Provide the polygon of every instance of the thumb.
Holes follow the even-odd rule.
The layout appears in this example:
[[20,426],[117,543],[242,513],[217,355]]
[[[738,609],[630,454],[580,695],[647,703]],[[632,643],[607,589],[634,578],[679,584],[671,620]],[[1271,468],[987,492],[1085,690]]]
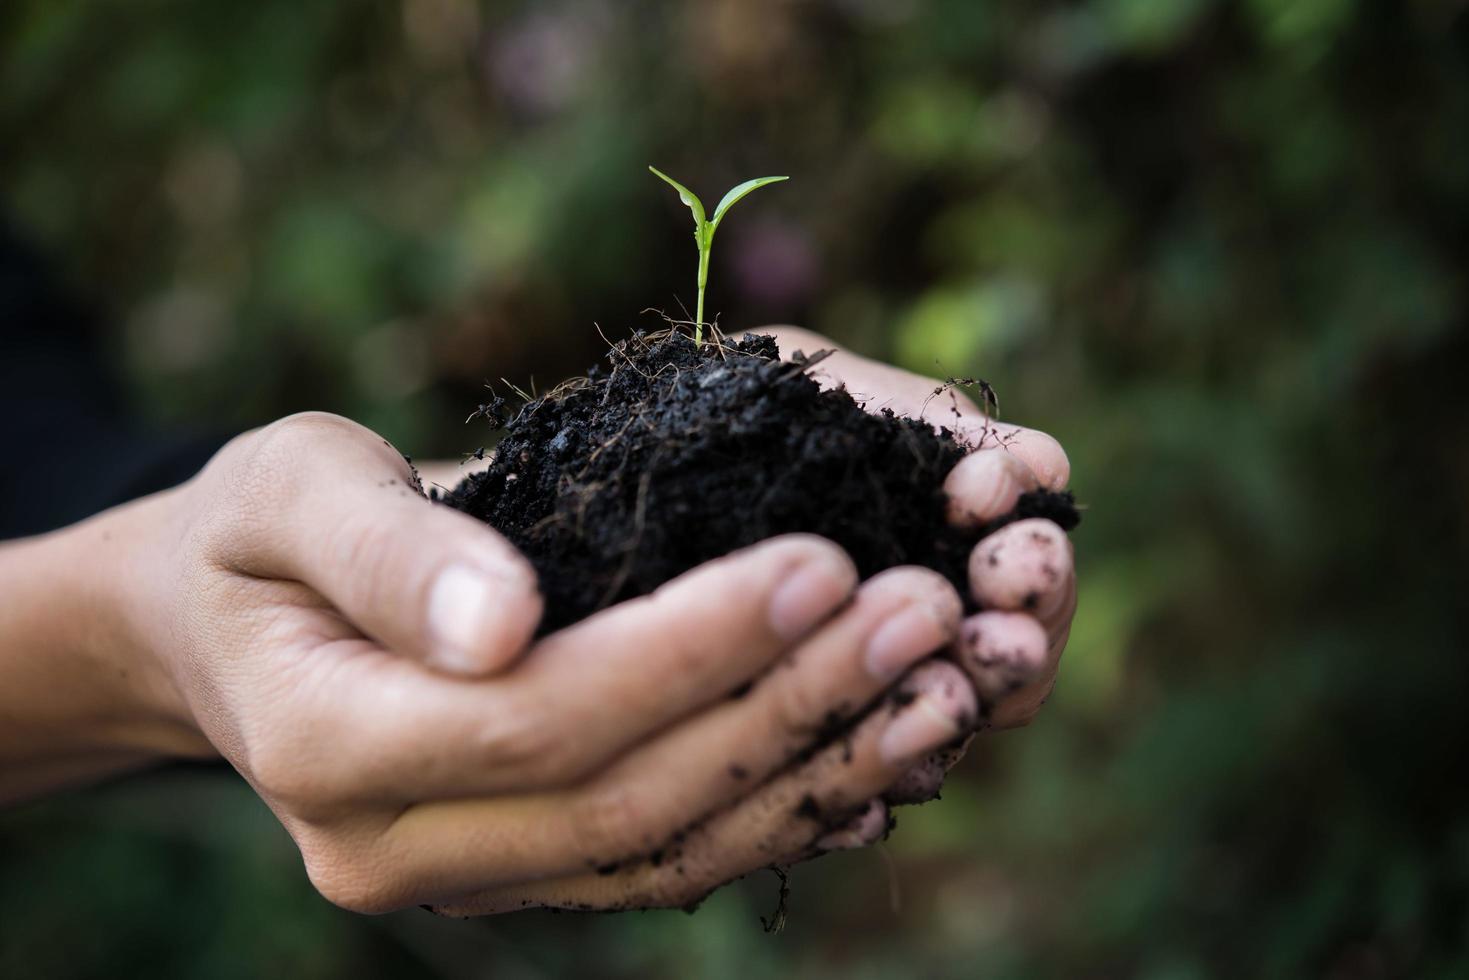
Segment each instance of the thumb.
[[286,419],[259,433],[272,445],[254,454],[253,464],[288,474],[282,482],[294,490],[275,506],[257,506],[244,569],[252,574],[300,580],[321,595],[360,631],[391,651],[451,674],[481,676],[503,670],[519,656],[534,634],[544,608],[533,567],[509,542],[477,519],[427,501],[418,491],[412,469],[386,442],[368,430],[340,417],[314,414]]

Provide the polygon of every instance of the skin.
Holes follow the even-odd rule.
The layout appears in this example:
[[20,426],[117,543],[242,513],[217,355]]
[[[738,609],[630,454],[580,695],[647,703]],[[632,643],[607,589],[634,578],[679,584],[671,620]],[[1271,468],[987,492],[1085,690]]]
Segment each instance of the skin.
[[[296,841],[313,884],[333,903],[367,913],[424,903],[451,914],[483,914],[527,907],[608,908],[684,905],[748,871],[871,842],[886,828],[888,803],[928,798],[974,728],[1026,724],[1049,692],[1076,600],[1070,543],[1054,524],[1020,521],[982,542],[972,561],[971,589],[987,610],[966,619],[954,588],[930,570],[898,567],[859,584],[850,561],[833,543],[800,534],[771,540],[697,568],[658,590],[531,643],[542,609],[531,568],[495,531],[422,498],[412,469],[377,435],[340,417],[306,413],[237,437],[191,481],[51,534],[0,545],[0,802],[26,799],[171,759],[223,757],[245,777]],[[998,434],[962,399],[958,406],[979,448],[948,477],[956,524],[1007,512],[1024,489],[1065,484],[1066,457],[1047,435],[1007,426]],[[841,352],[819,366],[824,380],[870,394],[870,405],[919,406],[935,382]],[[795,328],[779,329],[783,350],[832,348],[830,342]],[[852,721],[849,734],[836,745],[817,744],[833,717]],[[449,484],[463,471],[449,464],[425,467],[425,478]]]

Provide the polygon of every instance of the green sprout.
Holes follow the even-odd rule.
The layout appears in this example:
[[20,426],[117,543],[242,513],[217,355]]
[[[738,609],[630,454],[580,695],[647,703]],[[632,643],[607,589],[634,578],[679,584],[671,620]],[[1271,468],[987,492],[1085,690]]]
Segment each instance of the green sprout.
[[772,176],[753,179],[742,183],[728,191],[715,209],[712,219],[706,220],[704,208],[699,198],[691,191],[655,167],[650,166],[649,170],[670,185],[678,192],[680,199],[692,212],[695,224],[694,234],[699,256],[694,340],[697,346],[702,343],[703,327],[704,296],[708,275],[709,256],[714,234],[723,217],[734,204],[757,188],[776,182],[787,180],[788,176]]

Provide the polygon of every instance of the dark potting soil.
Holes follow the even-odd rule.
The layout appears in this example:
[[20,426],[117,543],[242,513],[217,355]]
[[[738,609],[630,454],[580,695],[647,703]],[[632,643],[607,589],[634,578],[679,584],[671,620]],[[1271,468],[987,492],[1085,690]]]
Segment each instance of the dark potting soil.
[[847,550],[864,578],[893,565],[920,564],[941,572],[967,597],[967,556],[977,540],[1015,519],[1040,515],[1069,530],[1079,521],[1071,494],[1037,491],[1023,495],[1015,512],[976,530],[957,530],[946,523],[943,478],[967,451],[948,431],[887,412],[868,414],[845,390],[823,390],[806,372],[817,358],[781,362],[773,337],[747,335],[741,342],[697,345],[680,333],[636,337],[614,346],[604,365],[509,414],[499,398],[480,413],[506,430],[488,470],[470,476],[438,500],[490,523],[523,552],[536,567],[547,606],[541,632],[558,629],[615,602],[641,595],[703,562],[775,535],[805,531],[831,539]]

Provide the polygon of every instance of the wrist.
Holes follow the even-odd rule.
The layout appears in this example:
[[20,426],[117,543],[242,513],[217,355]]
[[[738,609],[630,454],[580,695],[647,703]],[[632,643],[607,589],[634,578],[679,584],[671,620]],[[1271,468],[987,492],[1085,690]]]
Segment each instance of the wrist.
[[128,593],[139,588],[170,589],[171,585],[147,557],[159,502],[153,497],[118,508],[51,534],[0,544],[0,586],[8,593],[0,613],[0,769],[22,774],[22,794],[172,757],[200,757],[211,753],[208,743],[198,733],[165,665],[157,657],[130,613]]
[[174,612],[194,588],[184,580],[178,557],[182,535],[176,519],[190,483],[122,505],[68,530],[75,535],[64,544],[77,562],[90,561],[90,571],[80,586],[75,600],[88,617],[75,642],[88,660],[104,673],[110,668],[115,679],[111,692],[122,711],[108,735],[112,742],[165,757],[198,757],[218,754],[202,734],[179,683],[179,675],[167,649],[181,627]]

